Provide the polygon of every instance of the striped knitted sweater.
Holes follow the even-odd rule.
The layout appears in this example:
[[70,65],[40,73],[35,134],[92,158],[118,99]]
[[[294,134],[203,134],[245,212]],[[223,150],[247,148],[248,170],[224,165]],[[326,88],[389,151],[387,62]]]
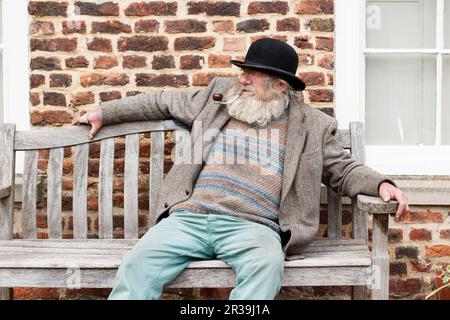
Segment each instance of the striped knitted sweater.
[[288,105],[280,117],[262,128],[231,118],[220,132],[200,173],[195,184],[190,198],[172,207],[169,213],[184,210],[206,214],[217,214],[233,216],[267,225],[275,231],[279,233],[278,216],[281,194],[282,178],[288,122]]

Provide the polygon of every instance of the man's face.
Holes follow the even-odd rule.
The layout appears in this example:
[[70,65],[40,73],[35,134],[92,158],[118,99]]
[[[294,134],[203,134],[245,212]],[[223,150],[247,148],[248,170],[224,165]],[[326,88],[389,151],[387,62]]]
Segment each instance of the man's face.
[[[254,96],[264,101],[268,99],[267,94],[266,82],[270,77],[270,76],[262,72],[249,69],[242,69],[241,73],[239,77],[239,82],[245,91],[244,95],[249,96]],[[276,81],[276,89],[283,91],[285,88],[285,84],[282,80]]]
[[262,72],[246,69],[242,69],[242,73],[237,77],[234,86],[231,91],[231,96],[245,91],[239,98],[227,106],[228,112],[233,118],[246,122],[250,124],[256,123],[262,126],[266,126],[270,121],[279,117],[290,99],[284,91],[288,84],[285,81]]

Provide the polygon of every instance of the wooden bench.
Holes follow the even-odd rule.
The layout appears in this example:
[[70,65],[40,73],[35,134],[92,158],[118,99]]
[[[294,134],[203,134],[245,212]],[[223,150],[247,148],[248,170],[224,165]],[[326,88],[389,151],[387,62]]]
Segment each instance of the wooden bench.
[[[12,287],[34,287],[111,288],[118,267],[125,253],[134,246],[138,238],[138,199],[139,133],[151,132],[151,147],[149,197],[149,221],[153,221],[157,192],[163,180],[164,146],[164,131],[173,131],[176,140],[175,155],[183,146],[183,140],[190,131],[175,121],[152,121],[147,122],[123,123],[103,128],[93,140],[88,140],[88,126],[77,126],[16,132],[13,124],[0,125],[0,247],[0,299],[10,299]],[[354,286],[353,299],[366,299],[371,295],[372,299],[388,299],[389,264],[387,231],[388,227],[388,215],[396,212],[397,202],[384,203],[381,199],[360,195],[355,199],[351,199],[352,215],[352,238],[342,238],[342,198],[328,188],[328,238],[318,238],[305,251],[306,260],[285,261],[284,286]],[[168,286],[177,288],[190,287],[235,287],[235,275],[232,269],[221,261],[201,261],[192,263]],[[126,136],[124,182],[124,239],[113,239],[112,188],[113,179],[114,137]],[[98,189],[98,201],[99,239],[88,239],[87,216],[87,187],[89,142],[101,141],[101,150]],[[73,203],[73,239],[62,239],[62,176],[64,147],[74,146]],[[48,239],[37,239],[36,212],[36,182],[39,149],[50,149],[47,174],[47,205]],[[15,151],[25,151],[22,194],[23,198],[21,214],[22,239],[13,239]],[[337,137],[343,147],[350,150],[353,157],[364,163],[364,132],[362,123],[351,123],[349,130],[338,130]],[[372,250],[368,247],[368,219],[373,215]]]

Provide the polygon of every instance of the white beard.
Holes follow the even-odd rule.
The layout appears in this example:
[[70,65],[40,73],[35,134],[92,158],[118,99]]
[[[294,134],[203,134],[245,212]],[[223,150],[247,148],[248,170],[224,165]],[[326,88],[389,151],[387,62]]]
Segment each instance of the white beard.
[[[269,98],[262,100],[254,94],[252,95],[245,93],[232,103],[226,107],[230,116],[238,120],[252,124],[256,123],[258,126],[264,127],[272,121],[278,119],[289,102],[289,98],[286,94],[272,90],[268,90],[268,94]],[[241,90],[235,86],[234,90],[230,91],[238,94]]]

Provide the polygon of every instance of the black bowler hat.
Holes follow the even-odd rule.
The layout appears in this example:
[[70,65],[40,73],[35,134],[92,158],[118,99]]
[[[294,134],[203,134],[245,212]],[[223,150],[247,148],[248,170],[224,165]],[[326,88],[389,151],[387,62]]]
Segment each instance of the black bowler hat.
[[255,41],[249,48],[244,61],[232,60],[230,62],[235,65],[242,68],[256,70],[280,77],[289,83],[294,90],[301,91],[305,89],[305,83],[295,75],[298,65],[298,56],[295,50],[291,46],[284,42],[279,40],[268,38],[263,38]]

